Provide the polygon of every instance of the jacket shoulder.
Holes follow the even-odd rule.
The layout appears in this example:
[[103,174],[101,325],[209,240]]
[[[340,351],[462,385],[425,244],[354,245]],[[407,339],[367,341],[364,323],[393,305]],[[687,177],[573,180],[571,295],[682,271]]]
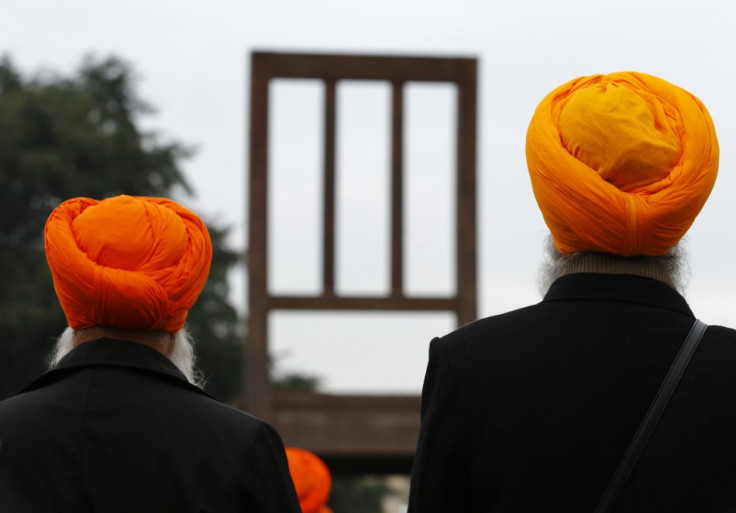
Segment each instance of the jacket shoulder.
[[482,318],[467,324],[435,340],[436,343],[448,349],[458,350],[465,346],[472,345],[480,338],[487,342],[489,335],[500,336],[511,334],[518,335],[534,329],[538,325],[545,323],[546,317],[545,309],[541,303],[499,314]]

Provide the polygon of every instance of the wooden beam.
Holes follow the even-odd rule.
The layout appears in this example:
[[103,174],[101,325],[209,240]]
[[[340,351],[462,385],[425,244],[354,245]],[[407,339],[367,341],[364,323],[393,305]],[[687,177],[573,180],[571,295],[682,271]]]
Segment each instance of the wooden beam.
[[250,145],[249,244],[247,263],[249,279],[249,329],[244,347],[245,355],[244,390],[246,409],[258,417],[267,418],[269,411],[269,395],[270,391],[268,369],[267,299],[268,295],[267,286],[268,263],[267,246],[268,136],[268,114],[269,78],[262,65],[261,58],[255,54],[251,61]]
[[288,390],[274,392],[271,421],[282,437],[285,444],[305,448],[320,454],[363,456],[412,456],[416,448],[420,419],[420,398],[416,396],[375,396],[322,394],[306,391]]
[[392,116],[391,177],[391,296],[396,298],[403,296],[403,184],[403,157],[404,153],[403,144],[404,113],[403,108],[403,89],[404,83],[400,81],[394,81],[392,89]]
[[335,136],[336,98],[335,91],[337,82],[333,79],[327,79],[325,83],[324,128],[324,182],[323,239],[323,293],[327,295],[334,295],[335,275]]
[[458,299],[454,297],[450,298],[404,297],[399,298],[393,297],[347,297],[315,296],[270,296],[267,301],[268,308],[288,310],[300,309],[311,310],[396,310],[409,311],[413,310],[420,311],[424,310],[435,311],[457,311]]
[[477,316],[477,289],[476,260],[477,256],[476,209],[476,150],[477,66],[475,61],[463,62],[458,89],[457,159],[456,238],[456,259],[457,293],[459,301],[458,324],[464,325],[475,320]]
[[252,56],[261,60],[270,77],[295,78],[376,80],[394,81],[399,80],[450,82],[457,82],[462,74],[466,61],[474,62],[475,58],[463,57],[382,56],[358,55],[342,55],[286,53],[276,53],[264,51],[255,51]]

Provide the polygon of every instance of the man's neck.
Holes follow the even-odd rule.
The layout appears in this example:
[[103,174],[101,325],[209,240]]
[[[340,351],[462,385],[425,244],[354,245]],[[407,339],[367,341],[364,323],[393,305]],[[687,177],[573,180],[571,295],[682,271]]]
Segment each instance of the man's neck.
[[129,341],[152,347],[161,353],[166,356],[170,356],[173,350],[175,341],[175,334],[161,331],[141,330],[127,330],[118,328],[103,326],[95,326],[90,328],[82,330],[75,330],[73,336],[73,345],[76,346],[83,343],[104,338]]
[[671,274],[661,262],[655,257],[630,257],[626,258],[618,256],[599,253],[581,253],[573,255],[563,266],[561,275],[589,272],[607,274],[624,274],[635,275],[654,279],[665,283],[673,288],[677,289]]

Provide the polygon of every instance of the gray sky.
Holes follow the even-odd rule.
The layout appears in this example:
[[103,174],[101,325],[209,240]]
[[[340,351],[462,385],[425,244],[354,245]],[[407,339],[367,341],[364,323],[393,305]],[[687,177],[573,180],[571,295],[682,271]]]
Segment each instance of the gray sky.
[[[144,123],[171,137],[196,145],[200,152],[183,166],[199,196],[186,204],[234,226],[233,245],[245,247],[248,69],[251,50],[420,55],[475,56],[480,59],[478,147],[479,255],[480,315],[491,315],[537,302],[536,275],[546,228],[534,202],[523,157],[526,126],[537,103],[550,90],[573,77],[631,69],[656,74],[693,92],[704,101],[714,119],[721,147],[720,172],[714,193],[686,239],[692,273],[686,295],[697,316],[712,324],[736,324],[736,276],[731,263],[736,251],[736,187],[733,146],[736,139],[736,100],[733,93],[736,7],[727,0],[512,1],[426,0],[327,1],[111,0],[3,0],[0,21],[0,51],[10,54],[21,69],[29,71],[43,67],[66,71],[77,65],[84,53],[115,54],[131,60],[140,74],[140,93],[158,108],[158,115]],[[420,390],[428,341],[453,327],[448,315],[278,315],[272,317],[272,345],[283,367],[322,374],[329,390]],[[380,291],[387,285],[386,233],[373,228],[387,219],[386,87],[352,83],[339,86],[338,180],[345,199],[338,229],[339,249],[338,287],[346,291]],[[272,211],[275,289],[314,289],[317,250],[303,234],[316,229],[318,195],[314,180],[319,164],[319,85],[279,81],[274,87],[274,187],[282,191],[272,197],[279,209]],[[408,277],[410,290],[419,293],[452,290],[448,270],[454,262],[440,244],[452,236],[446,183],[452,151],[448,111],[454,93],[452,88],[412,86],[408,98],[409,136],[408,179],[416,192],[408,198],[407,255],[416,272]],[[235,276],[234,298],[245,308],[244,275]]]

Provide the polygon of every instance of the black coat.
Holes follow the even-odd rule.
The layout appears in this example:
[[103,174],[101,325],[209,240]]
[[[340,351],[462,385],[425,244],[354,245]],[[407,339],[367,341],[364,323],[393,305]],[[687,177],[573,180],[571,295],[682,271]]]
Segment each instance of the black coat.
[[55,369],[39,377],[18,395],[0,403],[0,511],[11,513],[170,513],[300,512],[281,440],[276,432],[265,423],[245,413],[222,404],[188,382],[167,358],[145,345],[106,339],[82,344],[69,353]]
[[[412,478],[409,513],[533,512],[548,513],[592,513],[695,319],[685,300],[670,287],[651,279],[625,275],[575,274],[556,280],[541,304],[474,322],[432,343],[422,397],[422,424]],[[711,513],[736,511],[736,330],[710,325],[624,491],[616,511],[630,513]]]

